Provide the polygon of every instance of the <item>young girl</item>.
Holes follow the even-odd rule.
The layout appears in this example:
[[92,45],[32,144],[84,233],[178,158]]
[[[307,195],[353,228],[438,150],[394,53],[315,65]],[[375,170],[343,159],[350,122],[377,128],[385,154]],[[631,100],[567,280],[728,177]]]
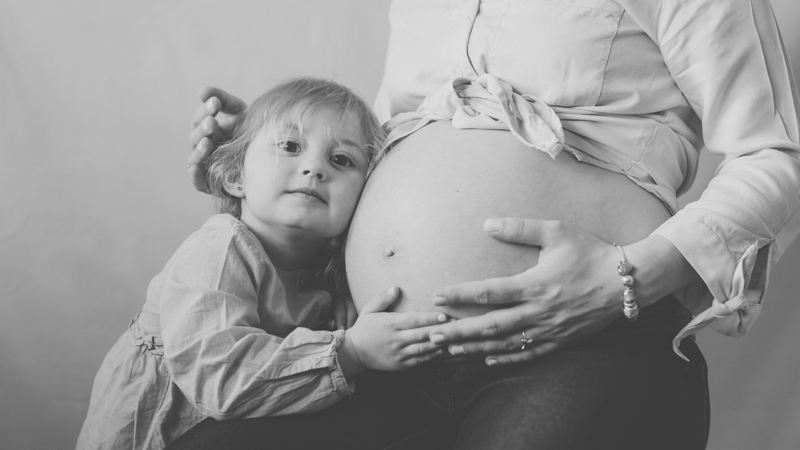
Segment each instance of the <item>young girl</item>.
[[282,83],[255,101],[240,120],[232,140],[218,149],[205,166],[209,190],[216,196],[221,214],[215,215],[186,240],[150,284],[143,309],[107,355],[95,379],[89,411],[78,441],[78,449],[98,448],[161,449],[207,416],[219,420],[316,411],[353,394],[353,378],[364,369],[399,370],[436,357],[442,351],[428,340],[429,326],[448,320],[438,313],[380,313],[396,299],[398,290],[393,288],[362,309],[360,317],[349,330],[319,331],[331,319],[332,299],[329,293],[318,288],[314,272],[325,272],[329,278],[342,270],[333,250],[347,229],[362,190],[370,163],[385,136],[366,103],[350,90],[333,82],[304,78]]

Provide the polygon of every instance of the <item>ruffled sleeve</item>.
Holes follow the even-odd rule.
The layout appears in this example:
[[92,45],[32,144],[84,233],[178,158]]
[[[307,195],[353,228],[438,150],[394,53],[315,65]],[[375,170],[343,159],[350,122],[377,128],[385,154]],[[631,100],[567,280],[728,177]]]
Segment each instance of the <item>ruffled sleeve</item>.
[[659,46],[665,62],[676,83],[702,122],[705,148],[724,157],[715,175],[698,201],[689,204],[653,233],[671,240],[705,282],[706,291],[683,296],[683,302],[697,316],[675,339],[675,349],[681,339],[707,325],[726,335],[737,336],[745,334],[760,312],[770,269],[800,230],[800,131],[798,123],[798,97],[774,16],[767,0],[724,2],[709,0],[678,0],[657,2],[631,2],[630,11]]
[[344,340],[344,332],[313,331],[306,328],[297,328],[284,338],[269,334],[260,327],[259,296],[272,294],[282,295],[281,283],[274,279],[274,269],[254,246],[242,228],[223,227],[219,229],[201,230],[186,241],[171,260],[161,294],[161,323],[167,366],[173,381],[192,404],[204,414],[218,420],[309,412],[319,410],[351,395],[353,387],[346,382],[337,361],[337,350]]

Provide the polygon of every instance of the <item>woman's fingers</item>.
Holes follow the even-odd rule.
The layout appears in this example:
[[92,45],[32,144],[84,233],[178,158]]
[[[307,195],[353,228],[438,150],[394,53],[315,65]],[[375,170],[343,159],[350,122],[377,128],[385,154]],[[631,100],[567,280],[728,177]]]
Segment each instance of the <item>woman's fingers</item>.
[[484,231],[492,237],[505,242],[512,243],[543,247],[551,240],[563,232],[564,223],[554,220],[542,220],[515,218],[489,218],[484,223]]
[[197,191],[208,193],[208,188],[206,182],[205,173],[202,165],[198,164],[192,164],[190,163],[187,168],[188,173],[192,181],[194,187]]
[[491,366],[498,365],[502,365],[518,363],[529,361],[542,357],[558,349],[560,345],[554,342],[544,342],[537,345],[528,346],[523,350],[516,352],[489,356],[485,358],[486,364]]
[[[519,351],[522,347],[522,337],[521,333],[516,333],[502,339],[489,340],[472,342],[455,343],[448,345],[448,351],[451,355],[490,354],[505,352],[514,352]],[[528,343],[526,350],[530,345]]]
[[384,311],[393,303],[398,299],[400,293],[400,289],[396,287],[392,287],[385,291],[380,293],[377,298],[370,301],[362,308],[361,315]]
[[213,87],[204,87],[199,92],[200,99],[203,103],[194,111],[192,119],[192,130],[189,135],[192,151],[187,162],[187,169],[195,188],[200,191],[207,192],[205,176],[202,164],[214,150],[217,142],[224,141],[232,130],[238,118],[246,108],[246,103],[240,99],[220,89]]
[[432,301],[434,305],[439,306],[467,304],[480,304],[489,305],[518,302],[523,301],[525,296],[531,289],[525,289],[517,280],[518,275],[514,277],[497,278],[463,283],[439,289],[434,292]]
[[196,148],[199,143],[204,139],[208,139],[214,142],[218,142],[224,140],[225,138],[224,134],[220,131],[220,127],[215,117],[211,116],[206,116],[199,122],[195,128],[191,131],[189,136],[191,145]]
[[219,101],[218,110],[212,114],[215,114],[221,112],[226,114],[237,115],[245,110],[247,106],[243,100],[231,94],[224,90],[211,86],[207,86],[199,89],[198,96],[202,102],[206,102],[213,97]]
[[515,330],[534,324],[524,323],[528,315],[520,313],[515,307],[510,309],[494,310],[480,316],[470,317],[443,324],[434,328],[430,334],[430,340],[438,344],[453,342],[483,340],[496,340],[500,337],[511,335]]
[[212,87],[203,87],[198,94],[203,103],[194,110],[192,118],[192,131],[190,135],[190,141],[194,149],[204,137],[208,137],[214,142],[219,142],[226,139],[232,130],[236,120],[246,108],[246,102],[220,89]]
[[194,110],[192,117],[192,128],[196,128],[206,117],[212,117],[221,111],[221,101],[216,97],[208,97],[204,99],[201,94],[201,100],[203,103]]
[[190,154],[187,160],[187,165],[201,165],[207,159],[213,149],[213,145],[209,138],[203,137],[197,144],[193,150]]

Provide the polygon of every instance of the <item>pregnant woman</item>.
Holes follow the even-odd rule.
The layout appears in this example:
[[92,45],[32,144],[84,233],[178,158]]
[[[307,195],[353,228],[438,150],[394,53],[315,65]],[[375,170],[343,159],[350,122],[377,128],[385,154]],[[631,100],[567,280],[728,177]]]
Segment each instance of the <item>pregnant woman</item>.
[[[199,424],[171,448],[453,448],[681,448],[704,448],[709,428],[705,362],[691,335],[705,325],[731,336],[745,333],[759,313],[770,269],[799,230],[800,140],[797,96],[769,1],[662,0],[471,1],[395,0],[390,11],[391,34],[384,77],[374,108],[391,130],[386,152],[369,179],[350,229],[346,255],[348,279],[357,308],[389,286],[399,286],[404,294],[395,310],[442,310],[459,319],[432,331],[431,340],[446,346],[453,357],[397,374],[370,373],[361,378],[353,399],[313,415]],[[196,113],[190,171],[198,187],[204,184],[197,167],[227,130],[244,103],[220,90],[208,89],[200,95],[205,103]],[[679,211],[676,198],[692,183],[702,147],[725,157],[702,197]]]

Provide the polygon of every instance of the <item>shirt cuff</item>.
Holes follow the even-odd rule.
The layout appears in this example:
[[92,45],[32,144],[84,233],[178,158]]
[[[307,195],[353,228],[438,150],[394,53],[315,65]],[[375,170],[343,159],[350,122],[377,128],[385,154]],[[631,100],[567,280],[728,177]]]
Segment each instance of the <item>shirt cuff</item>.
[[[348,383],[343,373],[338,360],[338,353],[335,353],[335,362],[330,373],[331,380],[334,391],[343,398],[351,398],[355,390],[355,380]],[[344,344],[345,330],[337,330],[333,332],[334,340],[334,348],[336,352]]]
[[[757,241],[747,243],[743,238],[736,242],[727,242],[709,226],[698,218],[684,211],[680,211],[652,233],[673,243],[700,276],[705,284],[705,289],[688,288],[676,293],[676,298],[693,313],[694,319],[673,339],[673,350],[684,359],[688,359],[678,349],[681,340],[707,326],[725,335],[738,337],[746,333],[759,315],[769,270],[769,253],[771,246]],[[731,246],[744,249],[735,256],[728,250]]]

